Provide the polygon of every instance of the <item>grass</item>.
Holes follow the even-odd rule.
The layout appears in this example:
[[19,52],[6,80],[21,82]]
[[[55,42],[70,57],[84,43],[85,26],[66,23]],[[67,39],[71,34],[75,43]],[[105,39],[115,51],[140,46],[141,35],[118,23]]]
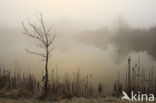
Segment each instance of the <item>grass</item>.
[[116,98],[109,97],[105,98],[96,98],[88,99],[84,98],[80,97],[82,98],[75,98],[77,97],[70,99],[66,99],[58,101],[53,102],[51,101],[40,101],[36,99],[21,99],[23,98],[16,100],[6,98],[2,98],[0,99],[0,103],[120,103],[120,100]]

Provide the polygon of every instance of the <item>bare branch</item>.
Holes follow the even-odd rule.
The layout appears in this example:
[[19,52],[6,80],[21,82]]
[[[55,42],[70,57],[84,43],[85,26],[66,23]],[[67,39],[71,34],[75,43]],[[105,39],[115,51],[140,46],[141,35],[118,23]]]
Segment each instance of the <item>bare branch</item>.
[[46,40],[46,45],[48,48],[48,38],[46,30],[44,21],[43,20],[43,16],[41,14],[41,23],[44,33]]
[[28,36],[38,40],[40,41],[45,45],[46,45],[44,41],[39,37],[29,32],[27,28],[25,26],[23,22],[22,23],[23,29],[24,29],[23,33]]
[[25,49],[28,53],[38,55],[44,57],[46,57],[46,54],[42,53],[38,53],[33,51],[28,50],[30,49]]
[[47,31],[47,36],[49,34],[53,27],[52,24]]
[[41,36],[42,32],[40,32],[38,28],[36,27],[38,26],[36,26],[30,22],[29,23],[29,24],[34,30],[40,38],[46,47],[45,39],[44,41],[44,39],[42,35]]
[[53,44],[55,37],[56,39],[56,34],[54,35],[53,36],[49,42],[48,44],[48,48],[51,44],[52,46],[52,42]]
[[40,14],[37,10],[35,14],[34,12],[35,17],[40,21],[40,15],[38,14]]
[[40,43],[36,45],[36,47],[45,49],[45,45],[44,45]]

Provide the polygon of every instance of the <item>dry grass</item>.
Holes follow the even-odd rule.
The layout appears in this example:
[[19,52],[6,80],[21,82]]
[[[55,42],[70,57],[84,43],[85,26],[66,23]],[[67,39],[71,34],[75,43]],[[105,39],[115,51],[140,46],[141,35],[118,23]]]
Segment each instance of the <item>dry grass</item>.
[[66,99],[59,101],[54,102],[46,101],[41,101],[34,99],[22,99],[16,100],[8,99],[2,98],[4,99],[0,99],[0,103],[120,103],[120,100],[115,98],[111,98],[107,97],[109,98],[96,98],[92,99],[78,98]]
[[89,98],[91,99],[84,98],[80,97],[82,98],[75,98],[77,97],[70,99],[66,99],[58,101],[53,102],[51,101],[40,101],[36,99],[21,99],[15,100],[3,98],[0,99],[0,103],[146,103],[148,102],[135,102],[123,101],[121,102],[120,99],[112,97],[100,98]]
[[17,64],[13,70],[15,71],[6,70],[5,68],[1,68],[0,66],[0,97],[4,97],[16,99],[19,98],[26,98],[35,97],[39,99],[49,99],[54,101],[66,98],[71,99],[69,98],[76,97],[84,97],[82,96],[88,97],[92,96],[93,92],[92,83],[91,85],[89,80],[92,79],[89,75],[82,77],[80,73],[80,71],[74,72],[72,75],[66,74],[61,78],[60,77],[56,71],[52,70],[52,74],[49,80],[48,85],[48,91],[45,96],[44,87],[45,86],[41,84],[45,83],[43,79],[37,80],[34,75],[33,75],[29,73],[28,74],[24,73],[21,72],[19,67]]

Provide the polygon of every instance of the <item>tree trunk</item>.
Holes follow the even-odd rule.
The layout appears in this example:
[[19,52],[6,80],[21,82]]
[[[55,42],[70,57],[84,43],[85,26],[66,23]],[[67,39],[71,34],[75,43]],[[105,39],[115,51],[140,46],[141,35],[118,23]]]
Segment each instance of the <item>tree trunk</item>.
[[48,88],[48,59],[49,55],[47,47],[46,50],[47,54],[46,52],[46,58],[45,71],[45,91],[47,94]]

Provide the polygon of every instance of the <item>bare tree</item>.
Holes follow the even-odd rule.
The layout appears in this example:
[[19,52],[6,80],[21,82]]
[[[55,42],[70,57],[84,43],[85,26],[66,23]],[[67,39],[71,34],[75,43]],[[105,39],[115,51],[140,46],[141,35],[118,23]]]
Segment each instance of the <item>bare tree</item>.
[[54,40],[56,36],[54,32],[52,34],[51,30],[52,32],[52,27],[47,27],[47,26],[44,19],[43,18],[43,14],[38,12],[35,15],[39,23],[39,25],[37,25],[33,23],[28,20],[28,24],[27,28],[23,22],[22,21],[23,33],[34,40],[37,40],[38,41],[36,46],[40,49],[44,50],[42,52],[42,53],[29,50],[30,49],[26,49],[26,51],[32,54],[33,54],[43,57],[42,61],[43,59],[45,62],[45,76],[43,76],[43,79],[45,83],[44,87],[45,89],[46,94],[48,90],[48,62],[49,58],[52,53],[52,52],[54,49],[52,45],[53,45]]

